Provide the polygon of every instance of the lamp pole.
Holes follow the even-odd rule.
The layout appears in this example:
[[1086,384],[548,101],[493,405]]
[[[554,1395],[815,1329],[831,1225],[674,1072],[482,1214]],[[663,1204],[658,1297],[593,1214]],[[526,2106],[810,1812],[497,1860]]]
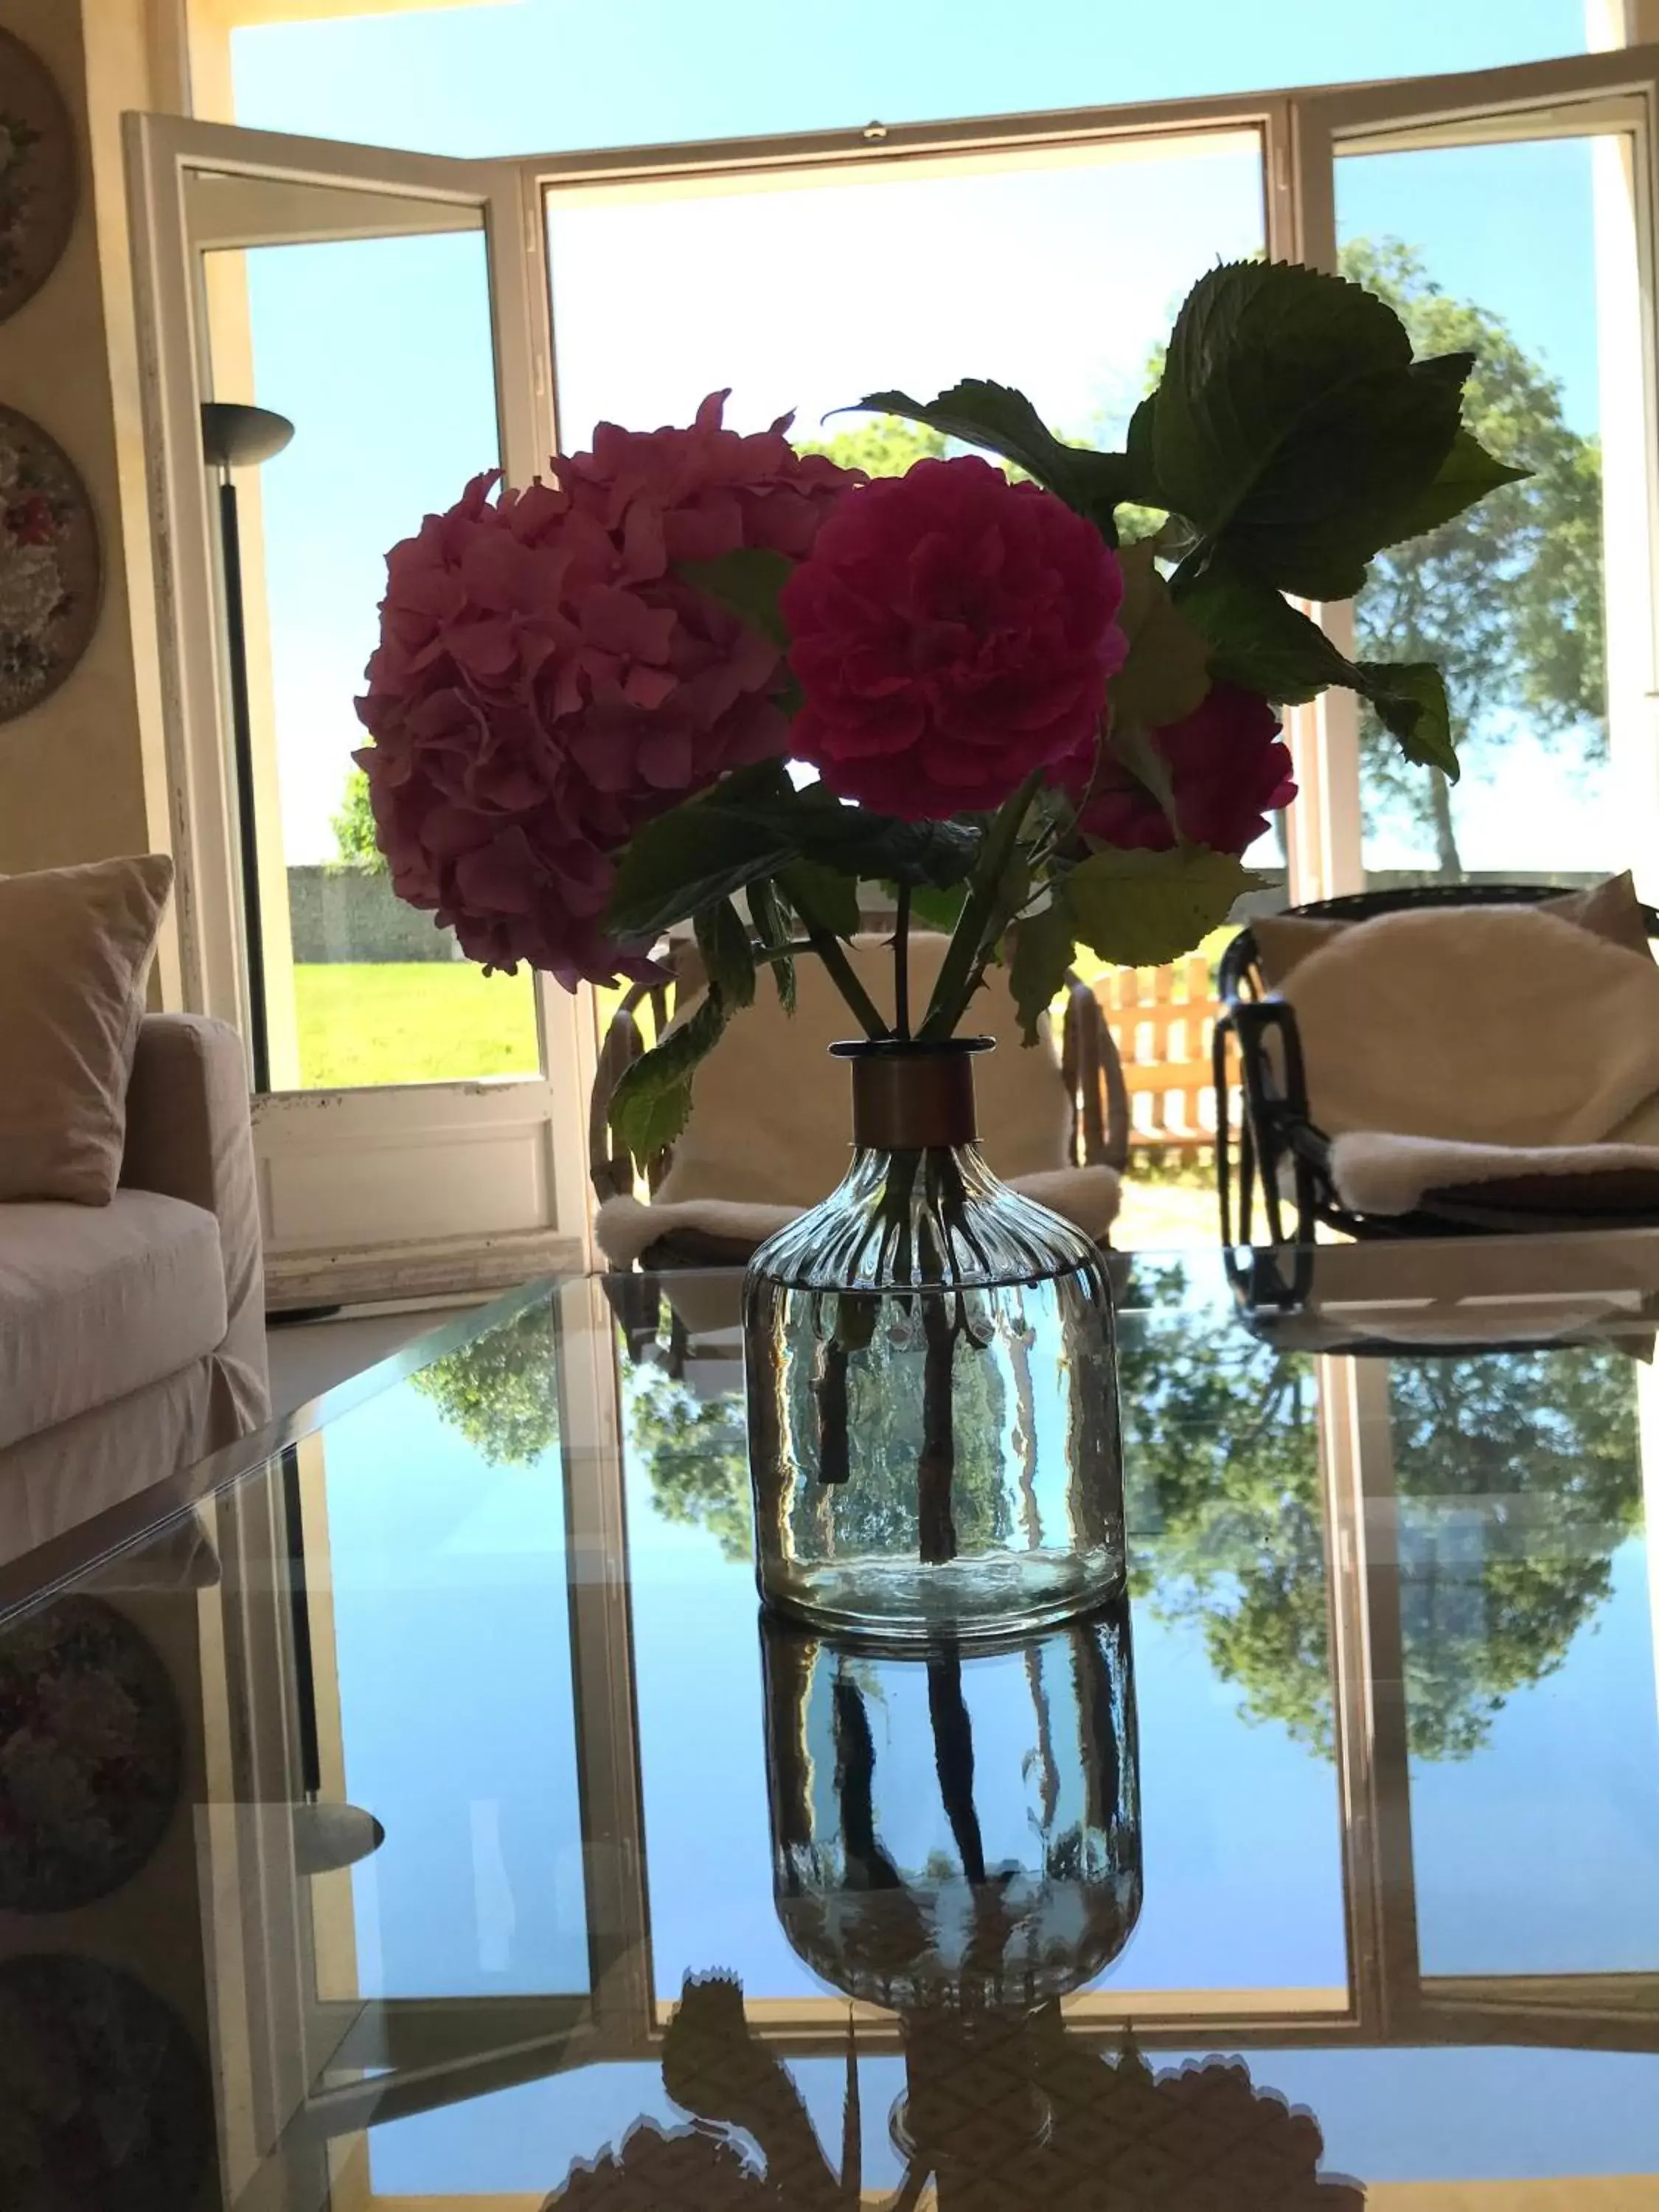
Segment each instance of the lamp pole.
[[201,409],[204,459],[216,473],[225,624],[248,994],[248,1037],[255,1093],[269,1091],[270,1078],[264,944],[238,501],[233,470],[258,465],[285,448],[295,433],[292,422],[270,410],[234,403],[206,402]]

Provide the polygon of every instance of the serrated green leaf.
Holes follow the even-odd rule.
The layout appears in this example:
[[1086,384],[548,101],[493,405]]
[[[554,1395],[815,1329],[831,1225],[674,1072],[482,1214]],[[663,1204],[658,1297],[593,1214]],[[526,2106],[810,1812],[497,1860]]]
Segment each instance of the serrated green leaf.
[[1363,696],[1370,699],[1384,726],[1396,738],[1408,759],[1435,768],[1455,781],[1461,769],[1452,737],[1449,702],[1443,678],[1434,664],[1389,664],[1362,662],[1355,665]]
[[680,1135],[690,1116],[694,1071],[719,1040],[731,1012],[719,989],[712,984],[684,1023],[671,1029],[661,1042],[633,1063],[619,1079],[611,1101],[609,1120],[612,1132],[642,1171],[648,1161]]
[[988,380],[965,380],[926,404],[899,392],[866,395],[859,407],[922,422],[948,436],[1000,454],[1103,527],[1112,542],[1111,512],[1120,501],[1146,495],[1135,486],[1130,457],[1067,446],[1050,432],[1025,394]]
[[1064,880],[1063,896],[1066,915],[1077,938],[1108,962],[1127,966],[1162,966],[1183,955],[1225,920],[1239,894],[1262,881],[1234,857],[1194,846],[1158,852],[1102,848],[1072,870]]
[[1153,543],[1147,541],[1123,549],[1119,555],[1125,587],[1118,622],[1130,644],[1127,660],[1109,685],[1109,699],[1115,727],[1121,721],[1148,727],[1162,726],[1182,720],[1200,704],[1210,688],[1207,641],[1172,599],[1168,585],[1156,567]]
[[861,922],[856,878],[805,860],[793,862],[780,871],[776,880],[785,898],[802,921],[845,940],[857,935]]
[[714,794],[676,807],[638,829],[620,857],[607,913],[607,927],[619,936],[651,938],[775,870],[796,849],[788,834],[761,815],[715,804]]
[[1460,427],[1447,456],[1432,483],[1407,497],[1388,525],[1391,534],[1382,542],[1386,545],[1396,544],[1436,529],[1503,485],[1526,478],[1532,472],[1508,466],[1483,447],[1471,432]]
[[789,635],[778,605],[779,594],[795,565],[785,555],[766,548],[742,547],[712,559],[684,561],[673,564],[676,574],[708,595],[781,647],[789,645]]
[[785,1012],[792,1016],[796,1007],[796,983],[793,958],[779,951],[791,940],[787,916],[772,882],[762,878],[749,886],[746,896],[760,952],[775,956],[768,961],[780,1001]]
[[1009,983],[1020,1023],[1023,1042],[1029,1046],[1036,1042],[1038,1021],[1063,987],[1076,947],[1072,917],[1058,897],[1038,913],[1024,915],[1013,930]]
[[1348,598],[1363,584],[1367,561],[1385,544],[1405,501],[1436,481],[1456,437],[1468,355],[1414,363],[1404,325],[1383,301],[1345,280],[1293,264],[1248,262],[1224,264],[1201,277],[1183,305],[1170,338],[1164,375],[1134,449],[1149,460],[1159,501],[1185,516],[1253,574],[1301,596],[1323,600]]
[[1443,682],[1434,665],[1348,661],[1318,626],[1269,586],[1217,562],[1191,585],[1181,599],[1182,610],[1210,641],[1213,675],[1285,705],[1305,702],[1334,684],[1352,690],[1370,701],[1408,758],[1437,767],[1455,780],[1459,773]]
[[749,929],[729,898],[719,902],[698,913],[694,922],[696,939],[710,985],[718,990],[731,1009],[751,1006],[756,993],[756,964]]

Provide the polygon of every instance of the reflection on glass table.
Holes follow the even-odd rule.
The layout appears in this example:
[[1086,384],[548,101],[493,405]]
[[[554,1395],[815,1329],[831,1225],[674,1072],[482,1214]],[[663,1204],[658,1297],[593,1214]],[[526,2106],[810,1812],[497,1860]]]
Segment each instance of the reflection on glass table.
[[[100,2144],[98,2187],[167,2185],[167,2204],[533,2212],[540,2204],[1121,2203],[1126,2205],[1582,2212],[1659,2202],[1659,1752],[1646,1432],[1653,1370],[1619,1339],[1317,1353],[1246,1327],[1218,1256],[1134,1256],[1120,1295],[1132,1572],[1127,1607],[972,1657],[844,1647],[760,1619],[752,1566],[733,1276],[665,1279],[659,1330],[623,1343],[609,1283],[580,1280],[524,1291],[320,1401],[198,1497],[185,1576],[176,1518],[120,1549],[89,1530],[64,1597],[121,1615],[152,1653],[131,1680],[167,1680],[181,1730],[170,1819],[153,1780],[94,1912],[0,1917],[0,2020],[10,2048],[58,2051],[58,2087],[0,2065],[0,2203],[76,2172],[100,2060],[90,2021],[129,2014],[168,2061],[129,2086],[131,2126]],[[32,1692],[27,1729],[0,1714],[0,1812],[30,1808],[33,1850],[66,1819],[42,1775],[89,1775],[113,1806],[155,1721]],[[1515,1298],[1596,1295],[1620,1311],[1659,1290],[1659,1238],[1634,1234],[1486,1255]],[[352,1868],[307,1875],[295,1858],[295,1804],[356,1804],[383,1822],[385,1844]],[[1423,1245],[1408,1256],[1421,1300],[1498,1297],[1459,1255]],[[0,1622],[11,1673],[58,1647],[33,1602]]]

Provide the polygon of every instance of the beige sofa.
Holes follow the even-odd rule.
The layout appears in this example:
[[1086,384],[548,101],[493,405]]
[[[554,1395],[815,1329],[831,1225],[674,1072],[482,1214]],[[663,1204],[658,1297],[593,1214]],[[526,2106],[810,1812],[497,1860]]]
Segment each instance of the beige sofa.
[[260,1236],[245,1061],[240,1039],[224,1024],[197,1016],[167,1013],[142,1022],[130,1087],[120,1187],[109,1206],[44,1202],[0,1204],[0,1559],[11,1559],[172,1475],[269,1418]]

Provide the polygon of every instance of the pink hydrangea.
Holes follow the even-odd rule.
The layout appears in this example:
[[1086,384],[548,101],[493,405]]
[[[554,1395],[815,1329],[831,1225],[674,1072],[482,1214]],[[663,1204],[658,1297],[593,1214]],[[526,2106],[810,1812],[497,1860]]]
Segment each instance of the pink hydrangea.
[[458,504],[391,550],[380,635],[356,709],[374,743],[358,752],[397,895],[453,927],[468,956],[509,970],[522,958],[567,985],[648,971],[645,947],[616,945],[601,928],[618,849],[640,823],[738,766],[784,752],[790,724],[772,697],[784,677],[781,650],[677,574],[675,564],[757,546],[800,558],[854,475],[820,456],[799,456],[783,434],[790,417],[753,436],[722,428],[722,392],[704,401],[692,426],[638,434],[601,424],[591,451],[554,459],[555,482],[489,497],[498,472],[474,478]]

